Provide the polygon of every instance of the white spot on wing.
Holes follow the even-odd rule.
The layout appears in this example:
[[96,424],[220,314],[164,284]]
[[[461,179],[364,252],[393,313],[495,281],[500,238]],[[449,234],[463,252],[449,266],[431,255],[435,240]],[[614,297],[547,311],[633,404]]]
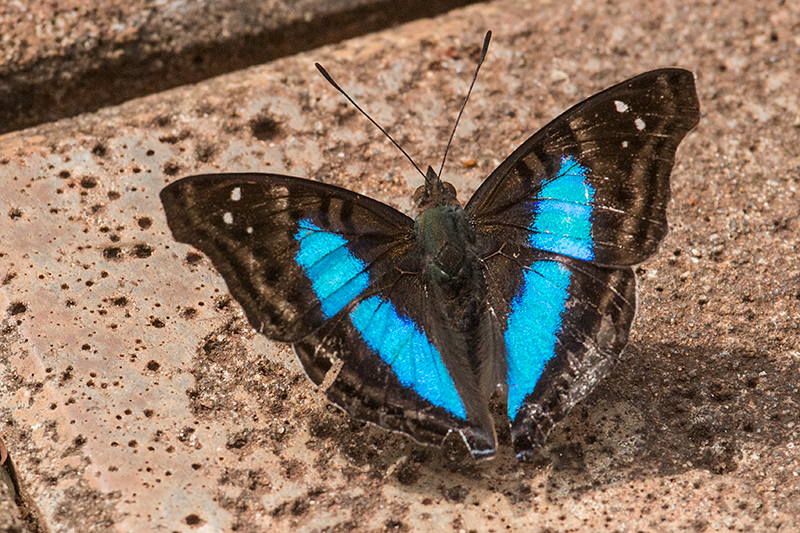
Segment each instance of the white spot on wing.
[[627,104],[621,101],[615,99],[614,104],[615,106],[617,111],[621,113],[628,111],[629,107]]
[[629,144],[629,143],[627,140],[622,142],[622,147],[624,148],[628,148]]
[[241,189],[240,187],[236,187],[232,190],[231,195],[231,200],[234,201],[239,201],[241,198]]
[[641,131],[645,130],[646,125],[643,119],[637,117],[634,122],[637,129]]
[[249,234],[252,234],[254,230],[253,229],[253,228],[249,226],[246,228],[246,232]]
[[223,216],[223,220],[226,224],[230,225],[233,224],[233,217],[232,213],[228,212],[225,212]]

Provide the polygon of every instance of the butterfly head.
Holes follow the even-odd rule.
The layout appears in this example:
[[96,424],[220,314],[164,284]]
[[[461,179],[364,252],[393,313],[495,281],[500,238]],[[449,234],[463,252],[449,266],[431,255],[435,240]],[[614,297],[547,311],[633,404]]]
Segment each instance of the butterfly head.
[[430,165],[425,176],[425,184],[417,188],[413,196],[414,205],[419,212],[432,207],[451,205],[460,205],[455,187],[451,184],[447,182],[443,182]]

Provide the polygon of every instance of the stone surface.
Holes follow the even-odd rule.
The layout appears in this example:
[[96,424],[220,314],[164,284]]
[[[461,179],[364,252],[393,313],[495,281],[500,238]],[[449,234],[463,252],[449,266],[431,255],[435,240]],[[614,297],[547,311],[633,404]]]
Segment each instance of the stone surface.
[[[736,3],[619,1],[612,4],[502,1],[478,5],[94,113],[0,137],[0,311],[0,419],[25,492],[52,531],[175,531],[638,531],[795,530],[800,528],[800,466],[798,429],[800,318],[800,115],[796,59],[800,50],[800,16],[794,3],[754,10]],[[289,173],[349,187],[406,210],[420,177],[391,145],[314,72],[317,60],[423,165],[438,163],[487,28],[494,30],[493,43],[444,172],[466,199],[506,154],[558,113],[600,89],[654,67],[676,65],[695,71],[704,118],[677,151],[669,234],[658,255],[640,267],[640,308],[630,345],[618,368],[562,423],[534,465],[516,464],[500,419],[501,451],[495,461],[475,464],[456,440],[438,450],[354,421],[328,405],[309,383],[289,349],[253,333],[208,260],[171,238],[157,195],[162,186],[184,175],[221,170]]]
[[181,0],[107,0],[88,2],[77,0],[34,0],[25,2],[9,1],[0,6],[0,32],[3,52],[0,56],[0,133],[6,132],[100,108],[285,56],[422,17],[438,14],[471,2],[463,0],[407,0],[401,3],[382,0],[256,0],[205,0],[188,2]]

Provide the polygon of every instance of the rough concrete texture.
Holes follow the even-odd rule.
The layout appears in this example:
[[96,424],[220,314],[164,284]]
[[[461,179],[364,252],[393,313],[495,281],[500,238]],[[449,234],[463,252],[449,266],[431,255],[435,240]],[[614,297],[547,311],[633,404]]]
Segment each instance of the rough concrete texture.
[[190,83],[387,27],[416,18],[438,14],[471,2],[467,0],[406,0],[401,3],[384,0],[194,0],[107,0],[87,2],[80,0],[5,1],[0,7],[0,40],[3,52],[0,56],[0,133],[6,132],[100,108],[177,86]]
[[[26,499],[50,531],[171,531],[792,531],[800,529],[800,464],[798,422],[800,359],[800,201],[799,12],[796,2],[752,8],[733,2],[506,2],[479,5],[84,116],[0,137],[1,214],[0,307],[3,311],[0,353],[0,418]],[[629,347],[617,369],[561,424],[534,465],[518,465],[512,457],[501,411],[497,408],[502,449],[494,461],[475,464],[455,439],[442,449],[421,447],[404,437],[348,419],[311,387],[289,348],[254,334],[207,259],[171,238],[157,195],[163,185],[188,174],[220,170],[284,172],[349,187],[406,210],[419,177],[397,151],[316,74],[312,63],[319,60],[422,165],[438,162],[487,28],[496,35],[444,172],[465,198],[511,150],[556,114],[602,88],[651,68],[676,64],[694,70],[704,117],[678,150],[670,212],[671,230],[658,255],[640,267],[640,309]]]

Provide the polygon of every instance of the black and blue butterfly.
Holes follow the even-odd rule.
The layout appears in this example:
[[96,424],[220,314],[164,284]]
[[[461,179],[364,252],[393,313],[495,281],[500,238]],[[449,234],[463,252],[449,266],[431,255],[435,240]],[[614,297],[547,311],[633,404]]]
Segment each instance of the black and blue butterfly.
[[173,236],[207,254],[255,329],[272,339],[292,343],[310,379],[318,386],[325,382],[327,398],[352,416],[405,433],[422,443],[439,444],[451,433],[459,433],[475,458],[488,458],[496,453],[496,436],[488,400],[498,391],[505,398],[515,453],[520,460],[529,460],[554,426],[610,371],[626,344],[636,309],[636,280],[633,267],[653,254],[668,230],[666,211],[670,196],[669,178],[679,141],[699,122],[699,105],[692,72],[671,67],[641,74],[578,103],[525,141],[484,182],[463,208],[453,187],[429,167],[414,198],[418,213],[414,219],[380,202],[338,187],[289,176],[256,173],[203,175],[181,179],[163,189],[161,197]]

